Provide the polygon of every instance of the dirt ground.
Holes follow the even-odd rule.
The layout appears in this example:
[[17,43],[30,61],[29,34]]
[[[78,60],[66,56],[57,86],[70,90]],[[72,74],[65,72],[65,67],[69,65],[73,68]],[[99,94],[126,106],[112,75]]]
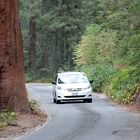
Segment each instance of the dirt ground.
[[112,100],[107,97],[107,95],[99,93],[96,93],[95,95],[101,98],[106,99],[106,98],[110,100],[111,104],[115,106],[120,106],[125,110],[131,112],[135,112],[140,113],[140,102],[138,103],[129,104],[125,104],[123,105],[122,103],[122,105],[112,101]]
[[42,125],[43,125],[47,118],[47,115],[41,114],[43,113],[39,114],[24,114],[19,113],[18,115],[17,113],[17,125],[15,126],[6,126],[5,128],[1,129],[0,130],[0,140],[11,140],[15,137],[22,135],[26,132],[28,132]]
[[132,105],[125,105],[123,106],[126,111],[135,112],[140,113],[140,104],[134,104]]

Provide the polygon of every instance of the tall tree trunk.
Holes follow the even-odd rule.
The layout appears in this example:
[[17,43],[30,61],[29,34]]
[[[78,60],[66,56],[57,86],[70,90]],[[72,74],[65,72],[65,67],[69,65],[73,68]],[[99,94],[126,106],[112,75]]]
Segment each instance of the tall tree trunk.
[[21,34],[19,21],[18,10],[18,0],[0,0],[0,110],[6,109],[7,110],[12,111],[16,111],[20,112],[24,111],[25,112],[30,111],[27,96],[25,85],[24,74],[23,53],[22,37]]
[[34,4],[34,0],[30,0],[30,12],[29,27],[29,43],[30,41],[29,46],[29,69],[30,71],[33,75],[34,77],[35,72],[36,62],[35,57],[35,53],[36,39],[36,20],[35,19],[36,15],[31,15],[33,14],[32,11],[32,5]]

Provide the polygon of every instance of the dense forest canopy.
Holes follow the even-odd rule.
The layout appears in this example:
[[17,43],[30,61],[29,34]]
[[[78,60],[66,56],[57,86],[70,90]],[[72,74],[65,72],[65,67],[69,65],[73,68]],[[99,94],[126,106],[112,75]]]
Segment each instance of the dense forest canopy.
[[48,77],[53,75],[61,70],[69,70],[74,68],[73,57],[73,50],[79,41],[87,25],[93,20],[97,13],[97,1],[93,2],[92,0],[88,1],[89,0],[57,0],[53,1],[49,0],[37,0],[39,1],[31,0],[32,1],[26,0],[24,2],[20,0],[20,10],[22,30],[24,41],[25,63],[25,69],[29,76],[33,78],[39,78],[43,76]]
[[19,0],[21,23],[24,43],[25,63],[25,69],[27,77],[27,80],[46,79],[52,78],[58,71],[67,70],[76,70],[85,71],[89,77],[89,78],[94,80],[92,89],[99,92],[104,91],[112,98],[119,102],[128,103],[134,101],[134,97],[139,95],[140,79],[140,1],[138,0],[88,0],[54,0],[56,1],[48,0]]

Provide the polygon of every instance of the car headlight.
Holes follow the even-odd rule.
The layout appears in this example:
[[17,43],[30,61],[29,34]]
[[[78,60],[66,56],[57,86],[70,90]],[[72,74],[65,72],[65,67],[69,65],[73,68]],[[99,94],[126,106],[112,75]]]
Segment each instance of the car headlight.
[[90,89],[90,86],[87,87],[82,89],[85,90]]
[[68,90],[60,86],[57,86],[58,91],[59,90],[64,90],[62,91],[66,90]]
[[58,91],[59,90],[62,90],[62,87],[61,86],[57,86]]

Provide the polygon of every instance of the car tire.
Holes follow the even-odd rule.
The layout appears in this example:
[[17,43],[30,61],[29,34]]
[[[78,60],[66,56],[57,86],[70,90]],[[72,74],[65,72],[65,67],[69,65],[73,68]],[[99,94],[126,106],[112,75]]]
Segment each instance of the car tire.
[[88,99],[88,103],[92,103],[92,99]]
[[60,100],[56,100],[56,104],[60,104]]
[[92,103],[92,99],[86,99],[85,98],[84,103]]

